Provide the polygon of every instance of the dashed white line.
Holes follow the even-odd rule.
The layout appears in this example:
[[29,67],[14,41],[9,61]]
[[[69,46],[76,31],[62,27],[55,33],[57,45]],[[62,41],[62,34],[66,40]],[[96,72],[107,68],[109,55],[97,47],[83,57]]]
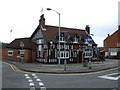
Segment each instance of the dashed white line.
[[28,82],[33,82],[33,80],[31,79],[29,79]]
[[34,78],[38,78],[38,76],[34,76]]
[[26,79],[30,79],[30,77],[28,76],[26,76]]
[[35,87],[31,87],[30,90],[35,90]]
[[46,87],[41,87],[41,90],[46,90]]
[[36,79],[36,81],[41,82],[41,80],[40,79]]
[[41,82],[39,82],[40,87],[41,86],[43,86],[45,85]]
[[37,76],[34,74],[32,74],[32,76]]
[[29,74],[25,74],[26,78],[28,75]]
[[[37,82],[40,87],[40,90],[46,90],[46,88],[42,82],[41,79],[40,80],[36,74],[32,74],[33,77]],[[25,74],[25,76],[29,83],[30,89],[31,90],[35,90],[35,85],[33,81],[29,75],[27,74]]]
[[33,83],[29,83],[30,88],[31,87],[35,86],[35,84]]

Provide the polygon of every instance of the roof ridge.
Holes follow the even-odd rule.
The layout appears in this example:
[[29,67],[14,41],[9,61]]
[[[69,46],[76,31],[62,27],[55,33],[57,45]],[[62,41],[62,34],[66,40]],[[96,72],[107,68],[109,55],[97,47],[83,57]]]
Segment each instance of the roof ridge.
[[26,37],[22,38],[17,38],[14,40],[25,39],[30,39],[30,37]]
[[[83,29],[79,29],[75,28],[63,27],[60,26],[60,28],[70,29],[71,31],[71,29],[73,30],[77,30],[86,31]],[[50,27],[54,27],[59,28],[59,26],[48,25],[44,25]]]

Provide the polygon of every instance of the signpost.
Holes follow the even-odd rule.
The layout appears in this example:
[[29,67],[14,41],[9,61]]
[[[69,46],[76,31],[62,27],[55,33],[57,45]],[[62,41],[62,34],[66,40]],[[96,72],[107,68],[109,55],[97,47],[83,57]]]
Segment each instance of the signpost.
[[[20,46],[22,50],[22,52],[19,52],[23,54],[25,52],[23,51],[24,43],[22,42],[20,42]],[[24,57],[20,55],[21,61],[23,65],[23,61]]]
[[89,34],[86,38],[86,43],[88,44],[89,54],[89,64],[88,62],[89,66],[89,69],[93,68],[91,66],[92,53],[92,43],[93,41],[91,36]]

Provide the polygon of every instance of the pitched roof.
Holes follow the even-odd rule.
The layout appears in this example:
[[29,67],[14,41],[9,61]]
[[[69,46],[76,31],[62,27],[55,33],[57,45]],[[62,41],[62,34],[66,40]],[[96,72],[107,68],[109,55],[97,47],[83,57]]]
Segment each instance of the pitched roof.
[[[114,36],[116,33],[118,37],[119,34],[120,36],[120,27],[119,29],[115,31],[115,32],[104,39],[105,42],[107,39],[110,39],[110,37]],[[118,39],[118,42],[120,42],[120,37],[119,37],[115,39]]]
[[24,43],[24,47],[22,48],[27,49],[35,50],[35,43],[30,40],[30,38],[19,38],[14,40],[8,45],[7,44],[7,48],[10,48],[21,49],[20,44],[20,42],[23,42]]
[[[59,27],[55,26],[46,25],[46,30],[42,30],[42,32],[46,41],[49,42],[51,40],[56,43],[57,42],[56,35],[58,35],[59,29],[58,30]],[[60,27],[60,28],[61,32],[64,31],[69,31],[65,34],[69,37],[70,35],[70,37],[74,35],[76,35],[80,36],[84,38],[87,36],[87,32],[86,34],[85,30],[72,28]],[[67,42],[69,43],[72,41],[69,39],[67,39]],[[84,43],[80,40],[79,39],[79,43],[83,44]]]
[[[46,29],[45,27],[46,30],[41,30],[44,38],[46,42],[50,42],[51,40],[55,43],[57,43],[58,42],[56,38],[56,36],[57,36],[59,31],[59,27],[55,26],[47,25],[45,25]],[[88,35],[86,31],[87,30],[73,28],[61,27],[60,28],[61,32],[64,31],[69,31],[65,34],[70,38],[68,40],[67,38],[67,43],[71,43],[70,37],[74,36],[75,35],[76,35],[82,38],[82,39],[86,39],[84,38]],[[40,26],[39,24],[38,26],[33,33],[30,38],[32,39],[34,36],[38,31],[41,27]],[[79,44],[84,44],[84,40],[79,40]],[[94,42],[93,40],[93,44],[97,44]]]

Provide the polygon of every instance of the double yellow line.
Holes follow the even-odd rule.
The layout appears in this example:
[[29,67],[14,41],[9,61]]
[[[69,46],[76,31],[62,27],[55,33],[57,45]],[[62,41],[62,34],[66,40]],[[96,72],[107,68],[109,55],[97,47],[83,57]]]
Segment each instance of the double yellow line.
[[6,62],[1,62],[8,65],[12,68],[12,70],[16,72],[27,73],[26,71],[21,70],[14,65]]
[[42,73],[32,72],[21,70],[14,65],[6,62],[1,62],[8,65],[13,69],[11,70],[14,70],[16,72],[25,73],[34,74],[32,73],[37,74],[51,75],[83,75],[96,74],[110,71],[118,69],[120,69],[120,67],[111,68],[106,70],[97,71],[95,72],[81,73],[77,73],[65,74],[61,74],[47,73]]

